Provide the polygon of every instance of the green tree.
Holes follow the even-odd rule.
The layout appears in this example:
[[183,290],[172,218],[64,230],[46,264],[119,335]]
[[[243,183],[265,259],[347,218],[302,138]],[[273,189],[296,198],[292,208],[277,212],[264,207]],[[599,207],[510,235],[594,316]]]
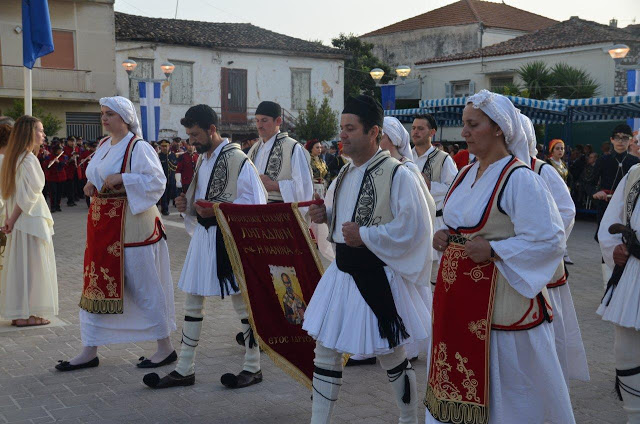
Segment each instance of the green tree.
[[332,45],[337,48],[347,51],[352,56],[345,60],[344,81],[344,97],[365,94],[381,99],[380,91],[371,77],[369,73],[373,68],[381,68],[385,73],[380,82],[385,83],[394,78],[391,69],[372,53],[373,44],[364,42],[353,34],[347,35],[342,33],[337,37],[332,39]]
[[331,140],[336,135],[338,127],[338,113],[332,110],[329,104],[328,98],[325,97],[319,107],[316,99],[308,99],[306,109],[300,112],[295,122],[295,134],[301,139],[307,141],[313,139],[317,139],[320,141]]
[[585,70],[571,66],[566,63],[558,63],[552,67],[552,78],[555,93],[557,98],[571,99],[586,98],[594,97],[600,86],[596,82]]
[[526,90],[529,98],[541,100],[545,100],[552,96],[554,92],[553,85],[553,78],[551,72],[546,64],[542,61],[534,61],[521,66],[518,71],[518,75],[523,82],[523,91]]
[[[63,122],[52,114],[47,112],[34,101],[32,105],[33,116],[41,120],[42,122],[45,134],[49,137],[56,136],[58,132],[63,127]],[[24,101],[21,99],[15,99],[11,107],[4,112],[5,116],[9,116],[15,120],[24,115]]]

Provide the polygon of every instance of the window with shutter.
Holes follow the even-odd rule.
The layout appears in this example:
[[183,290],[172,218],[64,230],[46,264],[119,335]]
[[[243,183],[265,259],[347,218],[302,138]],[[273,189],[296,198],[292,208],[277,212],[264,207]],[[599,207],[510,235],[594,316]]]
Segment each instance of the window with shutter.
[[53,40],[55,48],[55,51],[41,58],[41,66],[46,68],[67,69],[75,69],[75,57],[74,32],[70,31],[52,30]]
[[292,93],[292,109],[297,110],[306,109],[307,102],[310,98],[311,82],[311,69],[291,69]]
[[451,81],[451,96],[456,98],[465,97],[469,96],[472,92],[472,87],[471,89],[472,82],[468,80],[464,81]]
[[170,60],[175,66],[174,72],[171,74],[170,81],[170,104],[186,104],[190,105],[192,103],[193,95],[193,63]]
[[129,99],[134,102],[139,101],[139,91],[138,80],[132,79],[134,78],[149,79],[153,79],[154,75],[154,59],[130,58],[134,60],[138,65],[131,75],[132,78],[129,80]]
[[498,93],[503,93],[505,87],[513,84],[513,76],[502,76],[490,78],[490,91]]

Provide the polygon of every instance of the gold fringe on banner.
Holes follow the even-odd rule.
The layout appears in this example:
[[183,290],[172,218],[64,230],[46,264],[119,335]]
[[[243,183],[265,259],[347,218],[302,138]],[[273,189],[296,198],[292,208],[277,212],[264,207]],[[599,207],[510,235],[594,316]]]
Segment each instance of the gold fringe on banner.
[[[256,328],[250,302],[247,291],[246,280],[239,252],[227,220],[225,215],[219,207],[219,203],[214,203],[214,209],[217,221],[223,235],[225,246],[227,250],[234,273],[235,278],[248,311],[250,324],[254,329]],[[294,365],[271,348],[268,344],[264,342],[256,331],[254,335],[260,347],[270,358],[275,364],[294,379],[305,386],[310,390],[312,389],[312,381],[301,371]],[[306,223],[301,227],[321,275],[324,271],[312,241],[308,232],[304,233],[306,227]],[[300,224],[302,217],[295,202],[292,206],[293,212]]]

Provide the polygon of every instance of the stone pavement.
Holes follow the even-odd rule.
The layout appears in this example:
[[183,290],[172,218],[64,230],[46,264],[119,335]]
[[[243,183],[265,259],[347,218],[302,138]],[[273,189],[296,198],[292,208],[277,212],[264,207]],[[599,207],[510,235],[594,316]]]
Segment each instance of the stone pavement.
[[[60,320],[53,326],[17,330],[8,328],[7,323],[0,323],[0,423],[155,423],[267,423],[288,424],[309,422],[311,406],[310,392],[283,373],[264,354],[262,364],[264,380],[261,384],[237,391],[225,389],[218,380],[223,373],[240,371],[244,350],[234,342],[240,326],[229,300],[207,299],[203,333],[197,353],[197,383],[192,387],[154,391],[141,384],[146,371],[135,368],[138,357],[154,353],[155,342],[107,346],[99,349],[101,363],[98,368],[61,374],[53,369],[58,360],[71,358],[81,347],[77,305],[80,293],[87,207],[80,205],[54,214],[56,234],[54,238],[57,259],[60,303]],[[611,325],[602,322],[594,312],[602,295],[599,249],[592,238],[595,226],[592,222],[577,222],[569,244],[570,255],[576,264],[571,267],[570,281],[589,362],[592,381],[571,383],[571,395],[577,422],[581,424],[594,423],[625,423],[621,405],[614,397],[613,331]],[[334,416],[334,423],[396,423],[397,408],[386,375],[377,365],[345,369],[343,386]],[[169,216],[167,229],[173,279],[177,283],[189,240],[177,216]],[[424,395],[426,377],[425,358],[421,357],[414,365],[417,370],[420,398]],[[176,288],[176,315],[181,328],[183,294]],[[172,335],[174,346],[179,350],[180,334],[180,329]],[[172,365],[159,369],[162,375],[171,371]],[[420,416],[424,418],[424,407],[420,405]]]

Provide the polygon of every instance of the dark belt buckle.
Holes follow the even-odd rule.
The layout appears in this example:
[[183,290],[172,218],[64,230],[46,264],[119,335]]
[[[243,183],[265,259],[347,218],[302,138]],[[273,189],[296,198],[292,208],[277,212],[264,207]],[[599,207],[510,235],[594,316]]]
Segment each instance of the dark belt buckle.
[[449,243],[453,243],[461,245],[465,245],[470,239],[460,234],[450,234],[448,237],[448,241]]

